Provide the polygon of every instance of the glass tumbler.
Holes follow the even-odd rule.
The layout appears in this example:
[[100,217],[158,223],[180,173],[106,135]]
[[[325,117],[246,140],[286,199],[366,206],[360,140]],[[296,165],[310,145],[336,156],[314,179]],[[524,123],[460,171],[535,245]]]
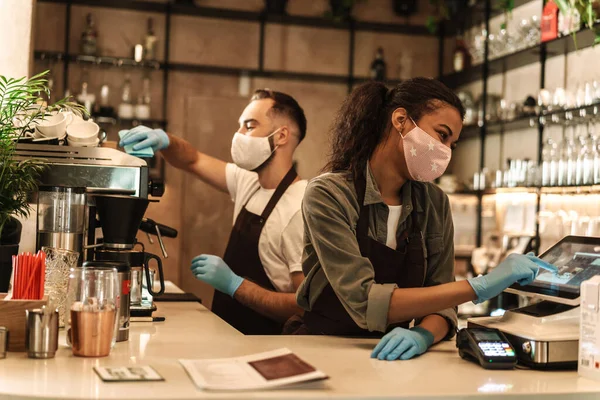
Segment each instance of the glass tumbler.
[[99,267],[77,267],[70,270],[67,300],[67,307],[69,314],[66,323],[68,344],[71,345],[74,356],[93,357],[101,357],[108,356],[116,341],[118,329],[117,318],[120,291],[117,268]]
[[67,296],[67,290],[69,279],[70,270],[76,267],[78,261],[79,253],[64,249],[43,246],[42,250],[46,255],[46,268],[45,275],[44,294],[47,295],[59,312],[59,327],[65,327],[65,312]]

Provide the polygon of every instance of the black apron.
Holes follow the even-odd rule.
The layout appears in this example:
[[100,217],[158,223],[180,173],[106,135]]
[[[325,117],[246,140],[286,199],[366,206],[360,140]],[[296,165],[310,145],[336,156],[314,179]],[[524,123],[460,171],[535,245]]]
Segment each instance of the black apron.
[[[356,231],[356,236],[362,256],[368,258],[373,266],[374,272],[374,280],[377,284],[394,283],[400,288],[423,287],[425,280],[425,276],[427,268],[426,249],[424,236],[417,223],[416,211],[412,210],[409,227],[402,234],[396,250],[390,248],[374,239],[369,237],[369,208],[363,204],[366,188],[366,182],[364,176],[359,178],[354,181],[360,207],[360,211]],[[303,319],[306,326],[297,333],[319,334],[360,337],[381,337],[383,332],[371,332],[358,326],[345,309],[333,290],[332,286],[328,284],[318,298],[310,311],[305,312]],[[388,331],[396,327],[408,327],[410,320],[402,323],[389,326]],[[414,194],[411,201],[415,202]]]
[[[223,259],[234,273],[270,291],[276,291],[268,277],[261,262],[258,249],[261,232],[266,222],[278,202],[289,186],[293,183],[297,176],[296,171],[292,168],[285,176],[276,189],[261,215],[250,213],[244,206],[237,217],[229,239],[228,245]],[[263,335],[282,334],[282,324],[258,313],[240,303],[226,294],[215,291],[213,299],[212,311],[232,326],[244,334],[253,335]]]

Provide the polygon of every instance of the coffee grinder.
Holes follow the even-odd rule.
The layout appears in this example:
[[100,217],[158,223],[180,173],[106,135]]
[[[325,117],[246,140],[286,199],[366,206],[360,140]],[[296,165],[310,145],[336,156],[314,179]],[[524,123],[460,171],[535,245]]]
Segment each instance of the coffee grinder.
[[[119,195],[93,195],[99,225],[102,229],[103,239],[94,245],[93,256],[96,261],[127,263],[131,269],[131,282],[130,287],[131,293],[130,310],[132,316],[151,316],[156,307],[153,302],[153,298],[162,295],[164,291],[164,278],[161,258],[155,255],[144,251],[143,246],[136,239],[136,235],[139,229],[150,200],[144,198]],[[151,259],[156,262],[160,289],[157,293],[153,289],[153,272],[150,268]],[[154,224],[162,248],[164,248],[157,224]],[[142,246],[142,250],[136,250],[135,246]],[[142,290],[144,280],[146,284]],[[144,223],[148,225],[148,220]]]

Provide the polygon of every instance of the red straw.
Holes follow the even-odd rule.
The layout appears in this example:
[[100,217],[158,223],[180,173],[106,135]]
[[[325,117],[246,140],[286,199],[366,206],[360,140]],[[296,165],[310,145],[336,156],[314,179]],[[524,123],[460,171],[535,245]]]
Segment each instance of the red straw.
[[18,297],[16,298],[20,299],[22,296],[22,258],[18,256],[17,257],[17,270],[16,268],[17,274],[17,284],[18,284],[17,288],[18,292]]
[[32,282],[31,295],[30,299],[32,299],[37,300],[38,298],[39,278],[39,265],[38,260],[36,256],[32,254],[31,258],[32,262]]
[[35,259],[33,254],[29,254],[29,258],[30,272],[30,281],[29,283],[31,287],[30,286],[29,293],[29,299],[35,299],[35,289],[37,285],[37,275]]
[[28,300],[34,299],[34,295],[33,290],[36,285],[32,283],[36,280],[36,273],[35,269],[34,260],[30,252],[25,255],[26,264],[27,278],[25,293],[25,299],[30,299]]
[[34,275],[33,270],[31,254],[27,253],[26,257],[27,263],[27,280],[26,297],[27,299],[31,299],[31,286]]
[[41,300],[44,295],[44,290],[46,263],[46,253],[39,251],[36,255],[29,253],[24,253],[12,257],[13,273],[13,299],[30,300]]
[[24,294],[24,299],[30,299],[30,289],[32,277],[31,268],[31,259],[29,253],[24,254],[25,272],[26,279],[24,287],[25,287]]

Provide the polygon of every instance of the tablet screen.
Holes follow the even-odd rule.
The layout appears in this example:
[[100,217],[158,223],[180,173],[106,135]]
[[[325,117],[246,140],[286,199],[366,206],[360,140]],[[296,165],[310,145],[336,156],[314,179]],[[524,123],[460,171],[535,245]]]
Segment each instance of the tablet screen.
[[540,258],[558,267],[558,274],[541,269],[536,279],[529,285],[520,289],[525,290],[532,289],[532,291],[543,293],[556,296],[567,295],[564,297],[574,298],[579,297],[581,283],[595,275],[600,275],[600,244],[597,239],[587,240],[597,242],[595,243],[580,243],[581,238],[571,237],[567,237],[540,256]]

